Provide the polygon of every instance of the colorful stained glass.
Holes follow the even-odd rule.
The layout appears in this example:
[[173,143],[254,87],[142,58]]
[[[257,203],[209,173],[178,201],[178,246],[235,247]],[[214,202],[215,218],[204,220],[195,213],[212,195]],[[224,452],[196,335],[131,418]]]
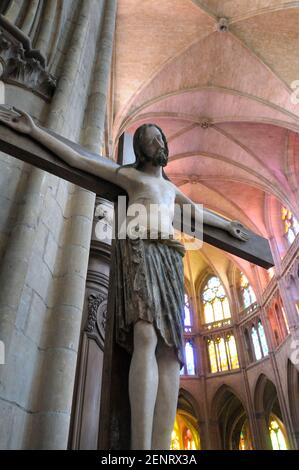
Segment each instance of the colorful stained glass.
[[284,226],[284,231],[290,245],[291,244],[292,244],[296,237],[296,236],[299,232],[299,225],[298,221],[291,211],[289,210],[284,207],[282,207],[281,215]]
[[218,361],[220,364],[221,371],[225,371],[228,370],[228,361],[224,338],[219,338],[216,343],[216,347],[218,354]]
[[196,450],[196,445],[191,431],[189,428],[185,428],[183,432],[183,438],[184,450]]
[[208,354],[209,354],[211,373],[230,370],[239,368],[238,354],[237,351],[235,339],[232,334],[227,334],[225,338],[223,337],[219,337],[212,339],[208,339]]
[[227,338],[228,351],[229,353],[230,365],[231,369],[235,369],[239,368],[238,354],[237,351],[235,339],[233,335],[229,335]]
[[207,303],[204,305],[205,323],[212,323],[214,320],[214,314],[213,307],[211,303]]
[[222,302],[222,306],[224,314],[224,318],[230,318],[231,316],[231,314],[229,304],[227,297],[225,297]]
[[194,353],[192,342],[188,341],[187,340],[185,347],[185,356],[186,360],[187,374],[190,375],[195,375]]
[[269,428],[271,441],[273,450],[287,450],[287,446],[285,438],[280,425],[274,416],[273,414],[270,418],[270,423]]
[[185,298],[184,313],[184,326],[185,332],[191,332],[191,317],[190,304],[189,299],[187,294],[185,294]]
[[182,444],[181,446],[180,439],[180,431],[178,423],[177,418],[175,419],[174,428],[172,432],[170,450],[181,450]]
[[260,344],[261,342],[263,356],[267,356],[269,351],[265,334],[263,325],[262,324],[261,320],[259,320],[258,325],[258,332],[260,339]]
[[186,414],[182,415],[178,409],[176,417],[172,434],[171,439],[171,443],[170,450],[200,450],[200,439],[198,431],[195,427],[194,422],[195,418]]
[[220,299],[218,298],[216,298],[213,302],[212,304],[214,312],[214,321],[218,321],[223,319],[224,315],[223,314],[222,303]]
[[246,420],[243,425],[240,433],[239,450],[252,450],[253,448],[251,440],[250,432],[249,427],[248,420]]
[[251,332],[252,341],[253,343],[255,356],[256,360],[260,360],[262,357],[263,356],[260,345],[257,331],[255,327],[253,326],[252,325]]
[[218,277],[212,276],[208,281],[202,292],[202,301],[204,305],[204,317],[205,323],[211,323],[222,320],[226,318],[230,318],[231,314],[228,300],[226,296],[225,291]]
[[246,450],[245,441],[244,433],[241,431],[240,435],[239,450]]
[[246,308],[253,304],[255,301],[256,303],[256,297],[252,288],[246,276],[242,273],[241,272],[240,281],[240,286],[243,303],[244,308]]
[[218,367],[217,360],[216,356],[215,347],[214,341],[210,340],[208,342],[208,351],[209,355],[211,372],[213,373],[218,372]]

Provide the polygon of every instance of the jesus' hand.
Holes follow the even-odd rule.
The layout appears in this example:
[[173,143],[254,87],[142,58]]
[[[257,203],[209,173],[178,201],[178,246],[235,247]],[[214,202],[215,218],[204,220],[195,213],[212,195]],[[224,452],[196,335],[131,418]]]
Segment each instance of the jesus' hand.
[[234,221],[230,221],[229,224],[227,231],[233,236],[243,241],[247,241],[249,239],[249,235],[246,229],[239,221],[233,220]]
[[36,128],[37,127],[34,122],[32,118],[27,113],[16,108],[14,107],[8,109],[0,109],[0,122],[6,125],[16,131],[24,134],[31,135]]

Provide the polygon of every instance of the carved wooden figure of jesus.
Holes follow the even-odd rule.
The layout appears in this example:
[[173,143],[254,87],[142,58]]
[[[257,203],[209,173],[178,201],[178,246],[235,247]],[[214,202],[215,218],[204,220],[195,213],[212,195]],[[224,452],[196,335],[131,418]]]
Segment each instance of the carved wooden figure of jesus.
[[[131,449],[146,450],[169,449],[171,437],[176,411],[179,387],[180,372],[184,359],[183,327],[184,295],[183,260],[184,246],[174,238],[173,222],[175,205],[192,204],[196,215],[197,206],[168,180],[164,178],[162,169],[168,164],[168,148],[166,139],[160,128],[152,124],[143,125],[135,131],[134,140],[135,164],[121,166],[109,159],[99,161],[87,159],[75,150],[38,127],[27,113],[14,109],[0,111],[0,122],[21,133],[26,134],[53,152],[71,166],[100,177],[123,188],[128,193],[127,236],[116,242],[115,268],[116,278],[116,334],[118,343],[132,353],[129,376],[129,394],[131,410]],[[226,220],[211,212],[204,209],[202,223],[223,229],[235,237],[245,242],[248,238],[248,232],[239,222]],[[129,208],[140,204],[146,210],[141,213],[137,223]],[[152,204],[158,206],[162,210],[151,212]]]

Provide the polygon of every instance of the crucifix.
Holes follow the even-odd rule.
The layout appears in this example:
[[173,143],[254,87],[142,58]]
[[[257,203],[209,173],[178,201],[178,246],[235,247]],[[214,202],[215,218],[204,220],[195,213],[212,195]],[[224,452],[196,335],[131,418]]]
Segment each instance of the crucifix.
[[[120,237],[119,231],[113,240],[104,359],[99,448],[163,449],[169,448],[171,432],[175,416],[179,384],[179,372],[183,362],[183,315],[184,297],[183,266],[184,246],[175,238],[173,228],[175,204],[192,206],[194,216],[190,226],[184,226],[184,231],[192,236],[198,210],[196,205],[165,177],[163,170],[167,163],[168,155],[167,142],[163,132],[158,126],[149,124],[141,126],[134,135],[134,149],[136,160],[134,164],[121,166],[111,160],[92,154],[76,144],[36,125],[29,115],[19,110],[2,107],[0,111],[0,150],[83,187],[115,203],[118,195],[127,195],[129,202],[126,213],[126,237]],[[204,225],[203,234],[204,241],[266,268],[274,266],[268,241],[250,231],[237,221],[230,221],[204,209],[202,216]],[[120,415],[131,408],[131,437],[128,441],[130,423],[126,417],[121,421]],[[144,209],[136,219],[136,207]],[[152,206],[158,206],[159,211],[152,211]]]

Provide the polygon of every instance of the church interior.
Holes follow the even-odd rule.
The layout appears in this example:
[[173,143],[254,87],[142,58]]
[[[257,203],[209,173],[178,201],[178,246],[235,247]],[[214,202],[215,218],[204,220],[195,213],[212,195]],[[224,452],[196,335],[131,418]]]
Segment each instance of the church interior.
[[[169,179],[195,202],[228,219],[237,220],[269,242],[275,266],[266,269],[206,243],[199,250],[187,250],[184,260],[185,292],[184,334],[186,362],[180,373],[180,389],[171,445],[172,450],[298,450],[299,444],[299,2],[282,0],[4,0],[0,1],[0,80],[4,83],[5,103],[27,111],[39,124],[93,152],[123,164],[133,162],[132,138],[136,129],[143,123],[155,123],[165,132],[169,149],[169,161],[165,171]],[[113,202],[2,152],[0,156],[0,339],[6,356],[0,368],[0,449],[99,449],[103,430],[101,418],[104,354],[111,255]],[[120,413],[112,416],[114,439],[126,418]]]

